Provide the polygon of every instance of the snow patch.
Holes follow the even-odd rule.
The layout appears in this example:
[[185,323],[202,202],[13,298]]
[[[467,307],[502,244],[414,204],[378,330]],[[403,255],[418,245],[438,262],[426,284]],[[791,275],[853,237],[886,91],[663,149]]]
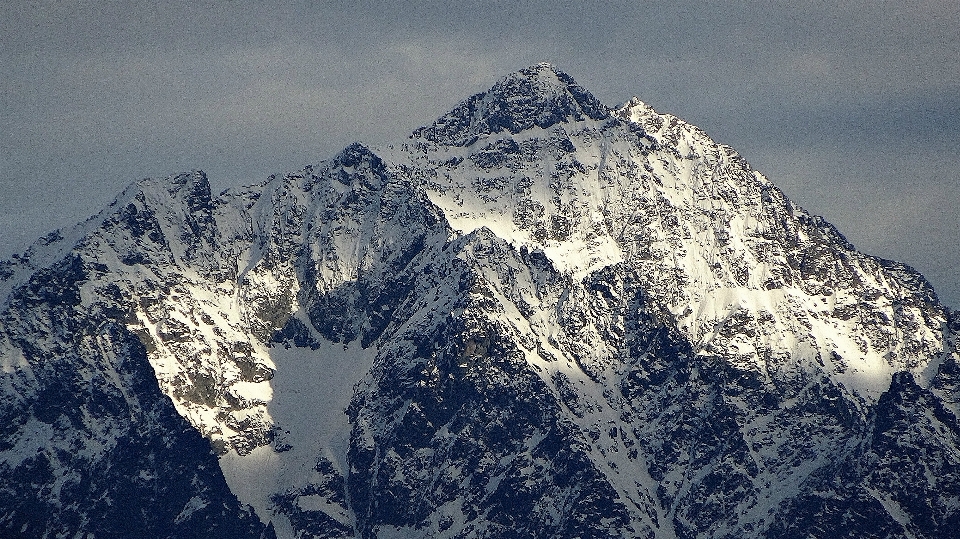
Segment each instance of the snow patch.
[[[221,457],[220,464],[229,486],[242,503],[251,505],[263,522],[286,518],[274,510],[271,496],[307,485],[317,478],[316,464],[320,455],[332,455],[332,461],[342,475],[346,476],[350,429],[345,410],[353,395],[355,385],[370,371],[376,352],[375,348],[363,349],[356,343],[349,345],[324,342],[317,349],[277,346],[269,347],[269,354],[278,369],[269,384],[273,394],[266,407],[275,425],[277,447],[263,446],[242,457],[232,450]],[[310,495],[297,499],[302,509],[315,506],[320,502]],[[349,516],[323,506],[323,510],[332,516],[339,515],[349,524]],[[280,527],[276,522],[278,539],[286,539]]]

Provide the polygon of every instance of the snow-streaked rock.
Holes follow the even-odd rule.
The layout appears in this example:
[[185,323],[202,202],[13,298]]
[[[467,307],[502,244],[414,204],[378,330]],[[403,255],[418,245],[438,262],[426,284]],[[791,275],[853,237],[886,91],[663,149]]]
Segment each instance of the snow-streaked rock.
[[[214,528],[282,537],[948,537],[960,522],[960,381],[957,314],[946,311],[921,275],[901,264],[860,254],[829,224],[797,207],[730,148],[717,144],[699,129],[634,99],[610,109],[556,68],[543,63],[510,75],[405,140],[373,149],[357,143],[316,166],[214,196],[201,172],[133,183],[105,210],[75,228],[47,235],[22,256],[0,264],[0,391],[5,429],[0,455],[0,530],[36,536],[120,533],[113,517],[119,495],[160,508],[121,524],[142,524],[153,533],[203,534]],[[17,501],[18,489],[35,489],[36,499]],[[91,481],[90,472],[102,468],[112,473]]]

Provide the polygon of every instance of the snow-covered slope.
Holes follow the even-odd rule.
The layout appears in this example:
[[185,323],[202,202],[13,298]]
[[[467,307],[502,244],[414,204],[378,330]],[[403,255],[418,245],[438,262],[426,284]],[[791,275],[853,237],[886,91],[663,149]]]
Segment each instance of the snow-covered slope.
[[[603,105],[565,74],[544,63],[510,75],[405,140],[373,150],[355,143],[327,162],[214,197],[202,172],[136,182],[98,215],[70,230],[55,232],[0,268],[3,444],[0,448],[0,530],[25,536],[123,535],[123,526],[140,526],[150,536],[239,536],[325,537],[948,537],[960,522],[960,396],[956,313],[946,312],[925,280],[909,267],[858,253],[831,225],[797,207],[732,149],[716,144],[701,130],[634,99],[616,110]],[[119,519],[133,504],[154,509]]]

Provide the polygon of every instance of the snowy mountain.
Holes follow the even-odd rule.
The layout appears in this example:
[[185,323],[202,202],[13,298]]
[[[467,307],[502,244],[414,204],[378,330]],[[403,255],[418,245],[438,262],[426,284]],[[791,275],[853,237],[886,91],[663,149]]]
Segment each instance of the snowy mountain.
[[378,149],[355,144],[316,166],[214,197],[202,172],[133,183],[99,214],[71,229],[52,233],[0,267],[0,429],[0,535],[7,537],[563,537],[950,537],[960,524],[960,316],[944,308],[924,278],[907,266],[859,253],[829,224],[797,207],[739,156],[695,127],[634,100],[611,109],[554,67],[543,63],[510,75],[404,140]]

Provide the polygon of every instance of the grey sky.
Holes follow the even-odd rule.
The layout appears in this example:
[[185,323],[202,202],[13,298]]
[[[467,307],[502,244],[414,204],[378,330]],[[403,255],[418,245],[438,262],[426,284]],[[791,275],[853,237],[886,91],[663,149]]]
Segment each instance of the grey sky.
[[960,308],[960,5],[955,1],[848,1],[500,2],[302,2],[267,8],[255,2],[71,2],[5,0],[0,29],[0,256],[5,257],[51,229],[69,225],[94,213],[132,180],[198,168],[206,170],[216,188],[251,182],[327,158],[355,139],[374,144],[402,137],[513,70],[543,61],[553,62],[610,106],[634,96],[702,127],[717,140],[735,147],[801,206],[830,220],[862,251],[912,264],[931,280],[946,303]]

